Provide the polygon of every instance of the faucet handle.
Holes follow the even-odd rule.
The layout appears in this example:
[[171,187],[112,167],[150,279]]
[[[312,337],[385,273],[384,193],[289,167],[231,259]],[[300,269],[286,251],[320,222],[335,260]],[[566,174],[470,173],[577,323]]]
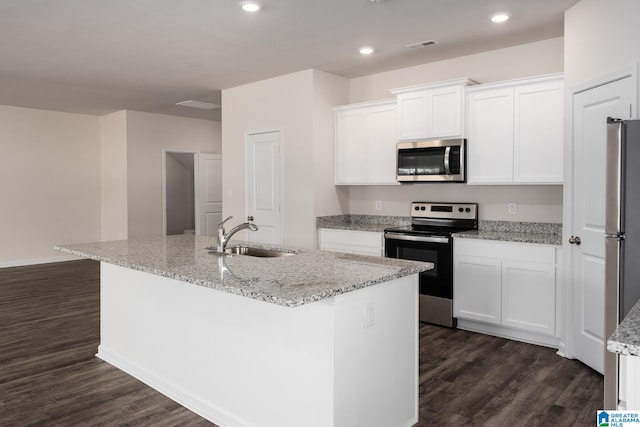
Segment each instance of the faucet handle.
[[254,217],[251,215],[247,217],[247,221],[249,222],[253,222],[254,221]]
[[219,222],[218,229],[223,229],[224,227],[224,223],[228,221],[234,217],[230,216],[229,216],[220,223]]

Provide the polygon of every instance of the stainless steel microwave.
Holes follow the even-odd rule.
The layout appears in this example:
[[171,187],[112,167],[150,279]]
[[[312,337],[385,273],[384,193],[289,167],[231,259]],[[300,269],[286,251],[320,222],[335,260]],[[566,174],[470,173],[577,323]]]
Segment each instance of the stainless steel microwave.
[[409,142],[401,142],[397,144],[397,181],[402,182],[466,182],[465,170],[466,166],[466,139],[447,139],[445,140],[432,140]]

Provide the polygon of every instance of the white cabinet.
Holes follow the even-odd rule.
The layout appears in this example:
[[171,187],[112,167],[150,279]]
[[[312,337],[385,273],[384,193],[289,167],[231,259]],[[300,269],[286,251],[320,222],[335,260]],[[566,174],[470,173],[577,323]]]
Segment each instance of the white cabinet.
[[322,250],[363,255],[382,257],[384,244],[383,237],[383,233],[352,230],[342,230],[321,228],[319,231],[319,248]]
[[433,139],[464,137],[464,86],[475,83],[468,79],[455,80],[425,85],[414,86],[390,90],[397,97],[398,113],[398,140],[406,140]]
[[471,319],[494,324],[500,324],[501,318],[501,265],[500,260],[475,256],[455,255],[454,315],[456,317]]
[[640,410],[640,356],[626,355],[619,355],[619,376],[618,391],[619,405],[618,410],[636,411]]
[[[502,325],[551,335],[555,334],[555,297],[556,293],[555,284],[555,264],[542,262],[516,261],[502,260]],[[552,253],[555,249],[549,249]]]
[[468,184],[561,184],[563,179],[563,86],[562,73],[546,76],[489,84],[478,85],[467,89],[468,149]]
[[354,104],[334,108],[335,124],[335,185],[360,185],[364,184],[381,185],[392,184],[397,186],[395,166],[395,152],[397,140],[396,107],[395,99],[377,102]]
[[556,336],[556,255],[555,248],[551,246],[532,244],[456,238],[454,242],[454,317],[543,335]]

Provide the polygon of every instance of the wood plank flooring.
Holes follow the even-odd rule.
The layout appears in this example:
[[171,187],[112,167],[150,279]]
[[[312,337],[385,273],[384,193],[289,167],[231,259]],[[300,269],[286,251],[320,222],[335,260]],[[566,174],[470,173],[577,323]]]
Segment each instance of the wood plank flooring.
[[[149,426],[208,426],[212,424],[126,374],[95,357],[99,340],[99,263],[87,260],[43,265],[0,269],[0,426],[103,426],[126,425]],[[459,426],[494,425],[594,425],[597,410],[603,406],[602,376],[576,361],[555,356],[555,350],[474,333],[422,324],[420,328],[420,426],[443,425]]]

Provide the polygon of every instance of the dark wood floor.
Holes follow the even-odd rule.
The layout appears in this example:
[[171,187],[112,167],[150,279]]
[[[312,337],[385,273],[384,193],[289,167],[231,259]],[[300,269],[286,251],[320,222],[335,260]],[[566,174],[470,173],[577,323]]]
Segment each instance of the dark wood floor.
[[[75,261],[64,263],[0,269],[0,426],[152,425],[157,426],[212,426],[208,422],[124,373],[95,357],[99,338],[99,264],[92,261]],[[551,349],[488,336],[422,324],[420,331],[420,426],[527,425],[595,425],[596,409],[602,408],[603,394],[602,376],[576,361],[561,358]]]

